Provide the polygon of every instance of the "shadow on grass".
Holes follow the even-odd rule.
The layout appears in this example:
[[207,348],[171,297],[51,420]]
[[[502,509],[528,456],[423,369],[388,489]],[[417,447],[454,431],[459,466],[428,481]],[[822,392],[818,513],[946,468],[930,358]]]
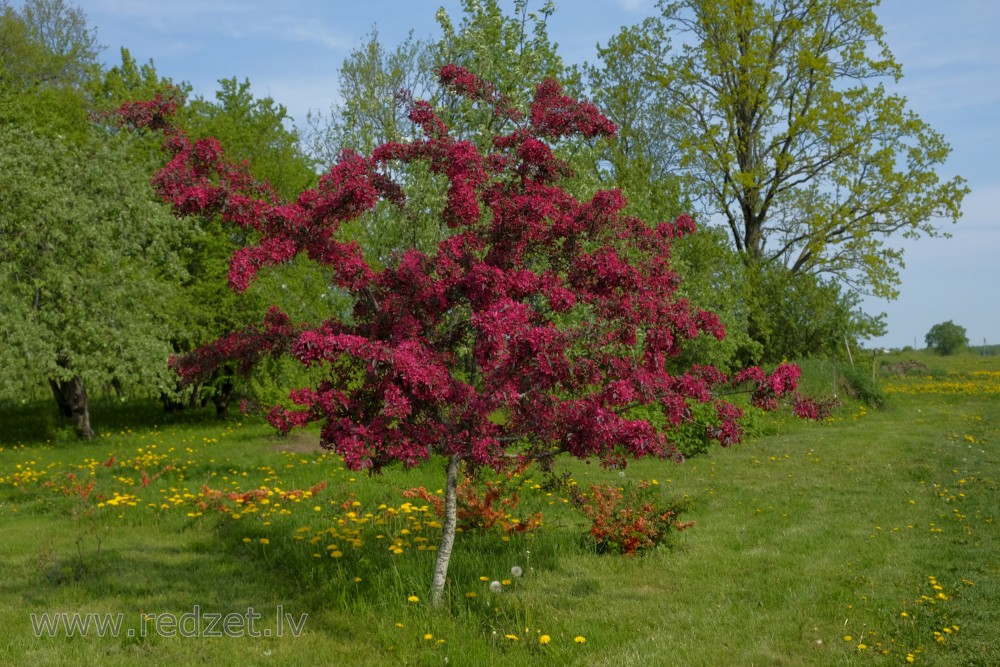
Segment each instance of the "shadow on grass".
[[[287,612],[318,617],[314,629],[341,626],[347,619],[407,612],[410,594],[426,600],[432,576],[435,551],[413,551],[397,557],[372,541],[357,549],[346,548],[343,558],[332,559],[321,543],[314,548],[296,539],[295,523],[267,527],[267,544],[262,544],[259,529],[228,519],[202,518],[190,523],[167,521],[152,524],[128,525],[109,517],[85,530],[68,523],[65,517],[33,514],[10,521],[5,532],[11,547],[0,558],[4,570],[9,573],[0,584],[0,598],[14,602],[11,611],[26,624],[29,613],[68,611],[125,614],[126,622],[139,622],[142,613],[189,613],[196,605],[202,613],[245,613],[250,607],[272,621],[279,605]],[[575,543],[532,538],[503,541],[497,534],[460,534],[452,560],[448,588],[448,609],[489,630],[498,611],[502,614],[511,603],[501,597],[492,607],[466,595],[491,596],[483,577],[494,580],[510,579],[513,565],[543,570],[558,569],[561,552],[575,549]]]
[[[132,431],[137,431],[181,425],[188,426],[220,423],[216,416],[214,408],[191,408],[167,412],[160,403],[151,399],[137,399],[124,402],[108,398],[90,401],[90,417],[92,426],[97,433]],[[78,442],[69,420],[60,417],[53,401],[33,401],[25,403],[9,400],[0,400],[0,445],[25,444],[44,442]]]

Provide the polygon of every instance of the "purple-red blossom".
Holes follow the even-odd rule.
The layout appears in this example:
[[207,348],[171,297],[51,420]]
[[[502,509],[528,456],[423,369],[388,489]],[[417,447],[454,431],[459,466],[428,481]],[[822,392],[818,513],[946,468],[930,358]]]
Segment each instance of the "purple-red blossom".
[[531,105],[530,119],[532,128],[538,135],[553,139],[575,134],[588,138],[600,136],[613,136],[617,131],[617,127],[608,119],[591,103],[578,101],[568,96],[562,94],[561,86],[553,79],[547,79],[537,86],[534,100]]
[[276,307],[271,307],[264,318],[262,327],[252,325],[244,329],[229,334],[211,343],[204,345],[185,355],[171,359],[170,364],[186,383],[207,379],[215,369],[226,364],[235,362],[240,372],[247,372],[259,361],[267,356],[277,356],[288,351],[289,346],[296,337],[297,329],[291,323],[288,317]]
[[[431,105],[417,100],[410,103],[410,118],[425,132],[421,141],[380,145],[369,158],[346,150],[316,187],[285,203],[267,185],[254,181],[246,164],[229,162],[215,140],[192,141],[169,121],[177,101],[162,98],[121,108],[121,123],[163,131],[168,163],[153,180],[158,193],[180,214],[213,215],[256,232],[260,240],[233,255],[229,279],[232,288],[243,291],[262,269],[304,254],[329,269],[333,283],[355,297],[350,320],[330,320],[313,327],[293,326],[280,311],[270,310],[262,325],[230,334],[172,362],[185,381],[203,377],[221,364],[234,362],[245,371],[265,355],[286,354],[327,374],[321,383],[291,392],[292,409],[274,408],[267,417],[281,431],[320,421],[322,445],[342,454],[348,468],[374,470],[394,462],[415,466],[435,453],[459,456],[474,465],[500,466],[562,451],[620,466],[631,456],[679,457],[665,434],[644,421],[625,416],[633,407],[657,404],[672,427],[691,422],[693,403],[712,403],[718,418],[706,434],[726,446],[741,439],[741,410],[717,396],[737,388],[750,392],[753,404],[768,409],[795,393],[799,369],[785,364],[769,374],[756,367],[729,377],[711,367],[697,366],[675,375],[666,370],[687,341],[704,334],[722,339],[724,332],[718,317],[675,296],[681,282],[669,263],[671,242],[695,228],[690,216],[652,226],[622,213],[627,203],[619,190],[600,191],[582,203],[555,184],[569,169],[553,152],[554,142],[573,135],[589,138],[612,136],[617,128],[592,105],[565,96],[553,80],[539,85],[526,122],[495,88],[462,68],[450,64],[439,71],[443,85],[492,109],[497,117],[516,127],[481,153],[472,143],[454,139]],[[341,238],[340,227],[384,202],[402,206],[406,192],[391,177],[392,162],[419,162],[449,181],[442,220],[454,231],[430,254],[407,250],[385,269],[374,270],[356,243]],[[794,412],[811,417],[818,413],[816,405],[799,399]]]

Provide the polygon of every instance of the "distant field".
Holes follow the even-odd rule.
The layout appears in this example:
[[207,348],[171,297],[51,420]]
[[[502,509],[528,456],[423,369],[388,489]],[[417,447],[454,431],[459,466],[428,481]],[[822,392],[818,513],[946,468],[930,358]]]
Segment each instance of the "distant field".
[[[371,478],[345,470],[337,457],[318,450],[313,434],[276,437],[263,423],[165,420],[152,408],[95,411],[99,439],[83,445],[50,428],[40,442],[31,433],[48,420],[46,404],[0,408],[0,664],[433,665],[1000,665],[1000,357],[968,354],[950,358],[898,353],[878,358],[882,369],[907,361],[908,369],[876,379],[890,402],[878,412],[850,400],[826,423],[808,423],[776,415],[756,440],[676,464],[643,460],[620,472],[567,462],[581,489],[596,481],[624,484],[653,480],[665,496],[685,500],[694,527],[676,535],[671,546],[634,558],[597,554],[584,537],[586,523],[568,504],[564,491],[547,489],[540,471],[520,477],[518,517],[541,511],[544,525],[532,533],[462,532],[453,556],[447,610],[434,612],[425,603],[440,526],[428,500],[403,491],[424,485],[432,496],[442,484],[443,468],[435,465]],[[811,390],[823,391],[828,374],[821,364],[807,365]],[[63,622],[91,621],[70,633]],[[96,623],[122,623],[99,632]]]

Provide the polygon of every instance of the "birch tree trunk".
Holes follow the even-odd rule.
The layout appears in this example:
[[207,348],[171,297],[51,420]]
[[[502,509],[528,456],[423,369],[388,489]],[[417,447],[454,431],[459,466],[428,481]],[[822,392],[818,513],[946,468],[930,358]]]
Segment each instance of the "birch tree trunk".
[[439,607],[442,601],[450,559],[455,540],[457,521],[457,488],[459,471],[462,460],[461,456],[455,455],[449,459],[447,467],[447,475],[445,491],[445,513],[441,540],[438,550],[431,591],[430,601],[431,607]]

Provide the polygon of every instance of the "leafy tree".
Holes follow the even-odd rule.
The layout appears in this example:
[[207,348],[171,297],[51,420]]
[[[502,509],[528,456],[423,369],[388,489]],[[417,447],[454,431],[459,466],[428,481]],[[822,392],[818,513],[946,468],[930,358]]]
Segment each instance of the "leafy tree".
[[[438,454],[446,459],[445,521],[432,584],[431,602],[441,603],[456,530],[456,491],[459,472],[534,460],[550,461],[561,452],[623,466],[627,457],[676,455],[665,435],[645,420],[628,417],[631,410],[656,404],[673,428],[691,419],[693,404],[713,407],[716,417],[704,432],[725,445],[740,439],[740,409],[712,392],[749,384],[754,405],[770,409],[796,386],[798,367],[782,365],[769,377],[756,367],[728,376],[703,365],[671,374],[667,362],[700,333],[723,337],[717,317],[675,296],[679,281],[668,260],[671,240],[692,231],[690,217],[652,227],[622,212],[626,203],[619,190],[600,191],[587,201],[579,201],[557,185],[568,167],[552,150],[574,134],[595,138],[612,135],[615,127],[591,105],[568,98],[551,78],[539,85],[527,115],[522,115],[496,88],[458,66],[441,67],[442,83],[502,119],[501,133],[484,149],[453,136],[428,102],[412,102],[409,117],[424,133],[417,141],[384,143],[368,157],[346,152],[314,190],[305,191],[293,201],[272,201],[246,169],[225,159],[217,141],[192,141],[169,122],[176,105],[162,98],[128,105],[120,112],[126,124],[166,129],[170,163],[154,178],[159,193],[181,214],[212,215],[260,233],[260,242],[235,254],[228,282],[238,291],[246,288],[262,268],[283,264],[301,252],[330,268],[334,285],[352,296],[353,310],[312,327],[297,327],[277,307],[270,310],[262,323],[231,334],[180,359],[176,367],[185,378],[197,378],[232,360],[246,369],[267,355],[287,354],[324,374],[321,381],[291,393],[297,409],[273,409],[268,418],[281,430],[320,421],[322,445],[341,454],[349,468],[376,472],[395,461],[413,467]],[[407,192],[391,177],[390,164],[423,162],[449,182],[441,220],[453,231],[428,254],[412,248],[384,269],[367,263],[358,244],[342,239],[343,225],[385,202],[403,206]]]
[[[663,119],[663,132],[679,150],[678,165],[705,214],[723,220],[744,263],[782,265],[788,272],[830,276],[855,288],[890,298],[895,296],[902,251],[889,245],[896,232],[911,237],[940,235],[937,218],[958,219],[966,188],[958,177],[942,182],[936,172],[951,150],[943,138],[907,107],[904,98],[887,92],[882,82],[901,78],[901,68],[887,48],[870,0],[662,0],[662,15],[650,20],[642,30],[676,40],[679,46],[668,52],[660,42],[642,46],[646,76]],[[636,29],[625,29],[611,45],[619,51],[636,42]]]
[[58,0],[27,0],[18,12],[6,2],[0,2],[0,122],[31,126],[43,131],[61,135],[72,141],[86,142],[88,106],[83,89],[95,68],[98,49],[92,30],[87,26],[85,13]]
[[168,327],[161,315],[182,270],[173,249],[181,245],[184,226],[172,221],[168,209],[156,201],[141,169],[131,159],[127,138],[95,137],[83,146],[8,125],[0,125],[0,171],[3,175],[0,206],[0,394],[19,395],[41,382],[49,382],[62,415],[71,419],[80,438],[93,438],[86,386],[97,384],[167,386]]
[[17,396],[47,382],[62,415],[71,419],[80,437],[92,437],[86,386],[112,386],[119,390],[133,383],[155,389],[173,380],[163,369],[170,351],[164,309],[183,273],[174,251],[183,242],[186,225],[171,224],[169,210],[156,200],[144,176],[149,163],[136,160],[136,140],[97,128],[89,120],[92,99],[89,92],[98,73],[94,37],[83,12],[57,0],[28,0],[17,11],[4,2],[0,12],[0,168],[3,175],[0,190],[0,393]]
[[603,152],[595,156],[599,162],[590,168],[605,182],[621,189],[628,199],[630,212],[645,219],[670,219],[691,207],[682,195],[680,180],[672,170],[678,159],[676,145],[662,127],[669,102],[663,92],[651,85],[646,68],[649,57],[664,59],[670,46],[659,24],[647,20],[643,25],[624,28],[603,47],[597,47],[599,66],[589,65],[585,68],[588,86],[593,100],[618,127],[617,141],[602,143]]
[[[464,67],[489,81],[513,108],[523,112],[527,111],[535,93],[533,82],[553,78],[572,91],[578,86],[579,73],[564,64],[547,32],[548,19],[555,11],[554,2],[546,0],[539,11],[528,11],[529,0],[515,0],[513,14],[507,17],[497,0],[462,0],[463,15],[457,27],[446,11],[439,10],[436,17],[443,35],[432,47],[433,62],[436,68],[450,62]],[[439,90],[437,99],[431,100],[439,109],[440,115],[456,136],[483,147],[492,139],[503,120],[445,87]]]
[[314,184],[316,179],[312,161],[303,153],[298,132],[286,126],[291,120],[285,107],[269,97],[258,98],[253,95],[250,80],[239,82],[235,78],[221,79],[213,101],[197,98],[190,100],[185,111],[185,125],[193,136],[211,136],[217,139],[234,158],[247,160],[255,177],[270,184],[282,197],[298,192]]
[[[590,153],[591,162],[584,171],[604,187],[619,187],[628,200],[627,212],[647,220],[669,220],[692,207],[683,193],[681,179],[672,171],[678,158],[676,146],[663,128],[669,102],[665,94],[650,83],[646,66],[651,54],[663,59],[669,50],[669,43],[659,23],[651,19],[638,26],[624,28],[603,47],[598,45],[598,65],[586,66],[587,84],[595,102],[619,128],[616,141],[601,142],[599,151]],[[708,362],[726,370],[738,362],[755,363],[763,357],[764,347],[748,336],[751,313],[744,290],[745,270],[721,229],[701,225],[691,234],[676,240],[672,248],[672,265],[684,280],[679,292],[694,304],[717,313],[727,329],[726,339],[720,343],[693,341],[680,356],[679,365]]]
[[806,358],[814,356],[842,356],[845,339],[853,341],[878,335],[884,331],[883,316],[870,316],[861,311],[859,298],[855,293],[844,289],[834,281],[810,274],[789,273],[778,266],[752,265],[740,271],[741,281],[736,287],[745,305],[749,338],[761,345],[758,356],[740,354],[738,358],[745,363],[749,361],[772,363],[782,358]]
[[409,120],[405,101],[399,97],[400,91],[407,91],[421,98],[429,97],[434,89],[433,64],[430,43],[414,38],[412,32],[399,44],[390,50],[380,40],[378,31],[375,27],[361,46],[350,53],[339,69],[339,88],[342,102],[330,108],[329,114],[310,113],[308,120],[310,131],[308,138],[310,150],[322,165],[333,165],[345,148],[367,153],[383,142],[408,140],[416,136],[418,131]]
[[926,345],[932,350],[941,355],[952,355],[969,344],[965,328],[955,324],[950,320],[945,322],[934,325],[925,336]]

